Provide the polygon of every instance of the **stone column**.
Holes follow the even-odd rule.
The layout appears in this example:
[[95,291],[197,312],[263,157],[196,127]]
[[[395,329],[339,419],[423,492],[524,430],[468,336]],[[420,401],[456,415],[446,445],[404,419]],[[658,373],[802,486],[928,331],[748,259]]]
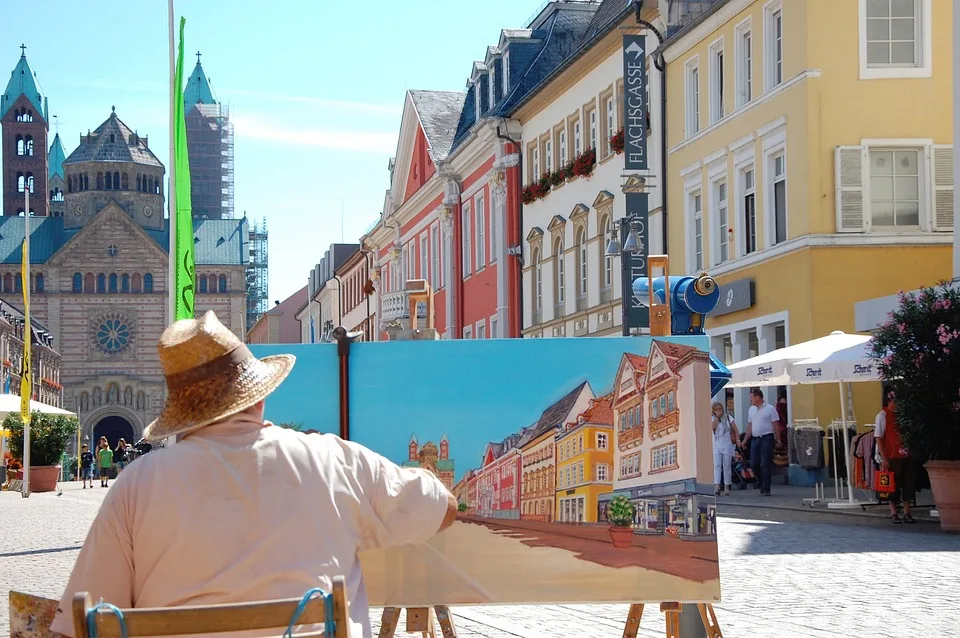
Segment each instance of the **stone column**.
[[[747,413],[749,409],[749,388],[738,388],[734,390],[735,419],[741,432],[745,430],[747,422]],[[748,339],[747,331],[735,331],[731,336],[734,362],[738,362],[749,358]]]

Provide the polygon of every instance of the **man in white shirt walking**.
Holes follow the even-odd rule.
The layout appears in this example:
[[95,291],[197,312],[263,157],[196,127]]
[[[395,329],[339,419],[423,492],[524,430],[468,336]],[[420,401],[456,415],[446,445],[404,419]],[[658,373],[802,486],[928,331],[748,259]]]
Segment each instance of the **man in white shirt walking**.
[[774,446],[780,444],[777,433],[780,416],[776,409],[765,401],[763,392],[758,388],[753,388],[750,392],[751,407],[749,409],[744,446],[750,445],[750,458],[752,469],[759,480],[760,494],[768,497],[771,493],[771,475]]

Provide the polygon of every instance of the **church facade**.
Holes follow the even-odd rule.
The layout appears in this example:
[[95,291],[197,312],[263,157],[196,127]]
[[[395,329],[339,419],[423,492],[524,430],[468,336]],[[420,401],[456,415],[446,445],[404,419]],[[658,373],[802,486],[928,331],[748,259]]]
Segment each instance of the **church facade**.
[[[120,437],[136,442],[147,424],[160,414],[165,390],[156,344],[168,318],[169,223],[165,216],[165,167],[149,146],[149,140],[125,124],[114,110],[93,132],[80,136],[79,145],[67,155],[58,134],[48,151],[46,144],[48,127],[46,101],[41,102],[25,55],[21,55],[0,104],[3,145],[3,215],[0,219],[0,299],[6,307],[23,308],[16,282],[20,275],[20,253],[25,231],[24,190],[30,190],[31,317],[45,328],[62,357],[57,385],[66,408],[78,413],[84,439],[94,441],[104,434],[114,446]],[[245,332],[246,268],[249,261],[249,227],[246,219],[205,219],[194,217],[194,239],[197,279],[196,313],[215,310],[221,321],[242,338]],[[17,142],[29,135],[34,143],[33,155],[19,155]]]

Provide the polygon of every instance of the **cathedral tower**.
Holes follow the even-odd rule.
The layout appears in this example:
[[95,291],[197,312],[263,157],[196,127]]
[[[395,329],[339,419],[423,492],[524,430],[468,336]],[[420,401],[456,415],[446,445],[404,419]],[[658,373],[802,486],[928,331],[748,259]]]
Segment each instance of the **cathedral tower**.
[[229,109],[215,99],[208,80],[200,63],[201,53],[197,52],[197,63],[184,88],[185,118],[191,177],[191,199],[194,218],[210,219],[233,218],[233,164],[234,160],[233,145],[233,128],[229,118]]
[[25,55],[25,46],[21,44],[21,57],[12,72],[4,92],[0,97],[0,132],[3,163],[2,188],[3,193],[2,210],[4,216],[23,214],[25,188],[31,191],[30,210],[39,217],[48,215],[47,118],[46,101],[40,94]]

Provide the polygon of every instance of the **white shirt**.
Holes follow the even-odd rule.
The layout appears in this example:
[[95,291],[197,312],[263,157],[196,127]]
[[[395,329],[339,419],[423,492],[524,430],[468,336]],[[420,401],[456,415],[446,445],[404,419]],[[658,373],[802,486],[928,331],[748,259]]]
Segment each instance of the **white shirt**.
[[779,421],[779,414],[773,406],[766,402],[758,406],[751,406],[748,412],[748,421],[751,426],[751,434],[754,438],[774,433],[773,423]]
[[716,430],[713,431],[713,450],[716,452],[731,452],[734,448],[734,444],[731,438],[731,431],[735,424],[733,417],[726,413],[719,421]]
[[[360,445],[329,435],[305,434],[274,426],[263,427],[258,420],[243,416],[202,429],[172,446],[148,454],[130,464],[110,488],[77,559],[51,630],[73,638],[72,596],[80,590],[123,608],[216,604],[300,597],[313,586],[330,591],[333,576],[345,576],[353,638],[370,637],[368,602],[358,558],[359,550],[425,542],[436,534],[448,510],[448,492],[439,479],[426,471],[405,469]],[[277,635],[276,630],[227,635]]]
[[886,426],[886,412],[882,409],[877,415],[875,419],[875,430],[874,435],[876,439],[883,438],[885,432]]

